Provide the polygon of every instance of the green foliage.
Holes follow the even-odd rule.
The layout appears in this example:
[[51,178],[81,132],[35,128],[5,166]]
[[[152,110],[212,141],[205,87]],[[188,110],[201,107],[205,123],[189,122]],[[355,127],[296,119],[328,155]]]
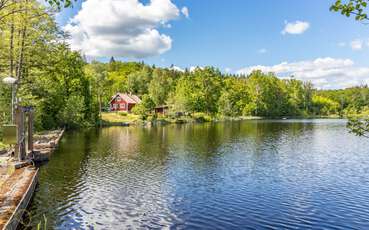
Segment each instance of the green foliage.
[[356,20],[360,21],[364,20],[368,20],[368,16],[367,15],[364,11],[368,4],[368,0],[347,0],[349,1],[336,0],[336,1],[330,8],[330,10],[335,12],[339,12],[347,17],[349,17],[354,14]]
[[130,73],[128,76],[127,83],[128,91],[135,94],[139,95],[143,95],[148,93],[148,85],[151,80],[151,69],[148,67],[144,67],[139,71]]
[[177,83],[175,90],[171,95],[171,99],[169,100],[175,110],[182,112],[195,112],[216,113],[218,109],[218,104],[217,104],[221,94],[222,85],[221,84],[221,75],[219,71],[210,67],[202,69],[197,69],[192,73],[183,75],[181,79]]
[[250,96],[250,100],[251,106],[247,107],[247,111],[248,115],[262,116],[273,117],[287,115],[289,110],[288,105],[288,95],[286,91],[286,86],[284,82],[272,74],[264,74],[260,71],[255,71],[249,76],[247,80],[248,84],[248,92]]
[[73,2],[75,2],[78,0],[44,0],[47,2],[52,6],[54,6],[58,8],[58,9],[71,7],[73,6]]
[[85,121],[83,112],[85,103],[84,102],[84,98],[80,96],[70,96],[66,101],[64,107],[63,105],[62,111],[61,109],[57,115],[57,116],[61,122],[61,126],[64,126],[68,128],[77,128],[83,126]]
[[167,98],[173,87],[173,78],[171,74],[168,70],[156,69],[153,72],[152,80],[150,82],[148,87],[148,91],[150,96],[154,102],[156,106],[162,105],[165,104]]
[[195,113],[194,112],[193,117],[195,121],[200,123],[207,122],[211,121],[213,119],[208,115],[204,113],[200,112],[199,113]]
[[363,109],[369,106],[369,89],[366,85],[362,87],[356,87],[344,89],[334,90],[330,90],[318,91],[316,94],[330,99],[337,102],[339,105],[339,114],[343,116],[349,116],[355,114],[360,114]]
[[[108,77],[106,83],[102,85],[101,91],[108,92],[103,100],[106,104],[112,95],[116,93],[115,85],[121,85],[122,92],[130,91],[140,95],[143,102],[133,109],[134,113],[145,119],[152,115],[155,106],[168,105],[170,109],[169,114],[175,115],[179,112],[186,114],[191,114],[195,120],[194,114],[205,114],[211,116],[219,115],[232,117],[245,116],[277,117],[286,116],[318,116],[341,115],[359,111],[368,104],[369,93],[367,87],[359,87],[351,89],[332,91],[318,91],[314,89],[311,83],[297,80],[293,78],[286,80],[281,80],[271,73],[264,73],[256,71],[247,76],[236,76],[224,75],[214,68],[198,68],[192,72],[182,72],[159,68],[152,68],[141,63],[123,63],[115,60],[109,64],[97,63],[92,63],[87,66],[104,65],[103,69]],[[109,78],[116,73],[117,78]],[[345,98],[344,103],[339,100],[343,97]],[[113,62],[115,67],[111,68]],[[99,76],[96,73],[91,75]]]
[[146,95],[144,95],[140,104],[136,105],[132,110],[133,113],[139,115],[140,115],[143,120],[146,120],[148,114],[155,108],[155,104],[153,100],[152,100],[150,96]]
[[[35,121],[35,126],[37,130],[57,128],[61,126],[76,127],[76,122],[80,122],[79,126],[96,123],[96,105],[92,90],[97,88],[91,77],[86,75],[84,69],[85,63],[79,52],[72,52],[64,40],[64,35],[58,28],[53,17],[47,13],[44,7],[34,1],[26,1],[20,0],[6,10],[23,9],[11,17],[4,18],[5,24],[1,23],[2,38],[0,42],[0,72],[18,78],[17,97],[21,99],[21,105],[34,107],[36,112]],[[10,113],[10,90],[8,86],[1,85],[0,106],[0,118],[1,123],[9,121]],[[73,100],[77,98],[82,104],[73,104]],[[68,1],[60,1],[68,5]],[[74,110],[72,114],[66,114]]]
[[[239,79],[232,77],[227,77],[223,82],[223,86],[224,88],[219,99],[218,106],[219,104],[219,110],[218,108],[219,113],[225,116],[239,116],[243,115],[243,111],[244,111],[246,106],[251,103],[249,94],[248,89],[247,80],[244,78],[239,78]],[[251,113],[251,111],[247,111],[246,113]]]
[[331,115],[337,113],[338,107],[339,109],[339,104],[331,99],[316,95],[314,95],[312,99],[313,108],[313,113],[317,115]]

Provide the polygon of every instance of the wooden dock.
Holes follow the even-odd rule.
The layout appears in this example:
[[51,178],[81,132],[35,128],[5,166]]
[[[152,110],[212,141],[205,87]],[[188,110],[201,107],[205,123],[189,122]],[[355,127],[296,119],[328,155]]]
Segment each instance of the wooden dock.
[[19,224],[22,220],[23,215],[32,197],[36,187],[38,180],[39,169],[35,168],[32,166],[29,166],[18,169],[16,169],[12,175],[8,178],[2,186],[0,190],[0,229],[12,230],[16,230]]
[[32,157],[35,162],[41,162],[48,161],[50,158],[52,153],[58,146],[60,141],[65,131],[64,129],[62,130],[58,130],[48,134],[44,135],[40,135],[35,137],[36,140],[34,144],[34,150],[33,155]]
[[0,165],[0,229],[12,230],[16,230],[18,226],[22,221],[23,216],[35,191],[38,181],[39,169],[32,165],[32,161],[43,160],[48,160],[50,155],[57,147],[64,133],[64,130],[55,130],[57,131],[48,132],[44,134],[38,135],[34,144],[34,152],[30,153],[27,159],[20,162],[16,162],[10,158],[7,162]]

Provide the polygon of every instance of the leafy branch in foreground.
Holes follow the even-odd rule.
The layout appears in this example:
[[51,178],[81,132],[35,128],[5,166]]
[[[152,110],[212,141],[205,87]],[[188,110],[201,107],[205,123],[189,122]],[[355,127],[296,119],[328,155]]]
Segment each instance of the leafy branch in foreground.
[[73,6],[73,2],[76,2],[76,0],[44,0],[47,2],[52,6],[56,6],[59,10],[60,9],[64,7],[64,8],[68,8]]
[[369,117],[362,118],[358,118],[356,117],[354,118],[350,118],[348,123],[347,126],[350,130],[350,132],[351,132],[359,136],[361,136],[369,138]]
[[[355,15],[355,20],[360,21],[369,20],[367,13],[364,10],[367,8],[369,0],[347,0],[349,1],[336,0],[336,2],[330,7],[330,11],[339,12],[349,18],[351,15]],[[349,121],[347,125],[351,132],[359,136],[363,136],[369,138],[369,116],[358,116],[360,117],[349,118]]]
[[355,19],[358,21],[369,20],[367,13],[365,12],[364,11],[368,4],[369,0],[350,0],[348,1],[336,0],[335,4],[333,4],[330,8],[330,10],[335,12],[339,12],[347,17],[350,17],[351,15],[355,15]]

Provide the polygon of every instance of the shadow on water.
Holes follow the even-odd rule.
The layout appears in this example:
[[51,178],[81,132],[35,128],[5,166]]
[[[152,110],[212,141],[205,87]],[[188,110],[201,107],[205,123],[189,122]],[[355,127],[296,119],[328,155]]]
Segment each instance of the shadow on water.
[[30,208],[33,226],[46,214],[50,226],[58,229],[101,228],[157,228],[170,227],[174,228],[231,229],[247,226],[253,228],[330,228],[365,227],[369,220],[367,212],[369,205],[369,144],[367,140],[353,136],[346,131],[345,122],[340,120],[282,120],[280,121],[249,121],[143,127],[112,127],[67,133],[50,162],[41,168],[40,183]]

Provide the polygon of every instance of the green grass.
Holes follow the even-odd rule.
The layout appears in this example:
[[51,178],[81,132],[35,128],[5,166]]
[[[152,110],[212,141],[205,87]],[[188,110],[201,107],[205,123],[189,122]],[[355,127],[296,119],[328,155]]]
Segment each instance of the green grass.
[[0,142],[0,150],[7,149],[8,147],[8,145],[3,144],[5,143]]
[[138,115],[122,112],[105,112],[103,113],[102,114],[102,119],[104,122],[111,123],[131,123],[135,122],[139,120],[139,116]]

